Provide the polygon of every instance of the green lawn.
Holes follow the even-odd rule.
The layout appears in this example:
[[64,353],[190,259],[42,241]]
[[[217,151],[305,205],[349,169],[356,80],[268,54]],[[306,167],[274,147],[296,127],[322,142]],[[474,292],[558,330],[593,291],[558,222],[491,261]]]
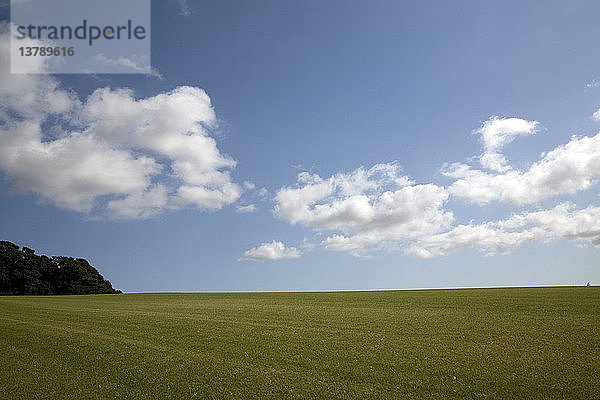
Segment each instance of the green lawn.
[[411,399],[415,398],[600,399],[600,288],[565,288],[495,289],[367,292],[219,294],[146,294],[34,297],[0,297],[0,397],[15,399],[103,398],[300,399]]

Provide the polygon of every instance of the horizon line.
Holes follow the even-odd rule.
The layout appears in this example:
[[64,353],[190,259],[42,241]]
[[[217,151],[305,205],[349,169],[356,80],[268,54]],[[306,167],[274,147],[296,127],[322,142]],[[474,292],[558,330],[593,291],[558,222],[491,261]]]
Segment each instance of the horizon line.
[[[489,289],[532,288],[574,287],[587,287],[587,284],[578,285],[572,284],[543,284],[541,285],[501,285],[479,286],[460,286],[438,287],[395,288],[380,288],[358,289],[314,289],[282,290],[182,290],[150,291],[123,291],[123,294],[185,294],[187,293],[192,294],[196,293],[201,294],[222,294],[267,293],[323,293],[346,292],[372,292],[395,291],[420,291],[443,290],[481,289]],[[589,287],[598,287],[598,285],[593,285],[591,283]]]

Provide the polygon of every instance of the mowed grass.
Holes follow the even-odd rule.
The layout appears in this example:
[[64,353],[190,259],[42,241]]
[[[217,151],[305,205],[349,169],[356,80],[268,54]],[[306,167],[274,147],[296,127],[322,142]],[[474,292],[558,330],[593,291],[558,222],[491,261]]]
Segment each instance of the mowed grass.
[[113,398],[126,399],[155,398],[246,399],[397,399],[457,398],[600,399],[600,288],[574,288],[545,288],[315,293],[191,294],[146,294],[0,298],[0,397],[8,399]]

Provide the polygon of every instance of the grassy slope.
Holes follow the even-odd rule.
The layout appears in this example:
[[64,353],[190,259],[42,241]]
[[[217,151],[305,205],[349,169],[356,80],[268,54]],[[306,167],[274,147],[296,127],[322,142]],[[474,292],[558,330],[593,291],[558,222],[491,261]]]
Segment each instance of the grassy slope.
[[536,288],[394,292],[223,294],[151,294],[0,298],[0,392],[9,398],[189,398],[218,399],[401,398],[600,398],[600,288]]

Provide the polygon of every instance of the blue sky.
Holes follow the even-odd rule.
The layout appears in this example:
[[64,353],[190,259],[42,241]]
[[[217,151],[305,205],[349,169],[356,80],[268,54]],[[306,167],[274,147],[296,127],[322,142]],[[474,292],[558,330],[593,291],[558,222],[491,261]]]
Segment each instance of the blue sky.
[[[593,116],[600,106],[599,5],[595,2],[360,2],[334,1],[270,2],[200,2],[176,0],[152,2],[152,65],[157,75],[33,75],[27,81],[2,73],[2,113],[0,162],[0,238],[53,255],[84,256],[116,286],[126,291],[363,289],[511,285],[574,284],[600,281],[600,201],[597,181],[600,176],[600,122]],[[38,136],[24,141],[28,131],[15,126],[24,119],[40,126]],[[17,93],[33,94],[27,104]],[[56,134],[56,120],[65,129]],[[150,131],[136,131],[148,122]]]

